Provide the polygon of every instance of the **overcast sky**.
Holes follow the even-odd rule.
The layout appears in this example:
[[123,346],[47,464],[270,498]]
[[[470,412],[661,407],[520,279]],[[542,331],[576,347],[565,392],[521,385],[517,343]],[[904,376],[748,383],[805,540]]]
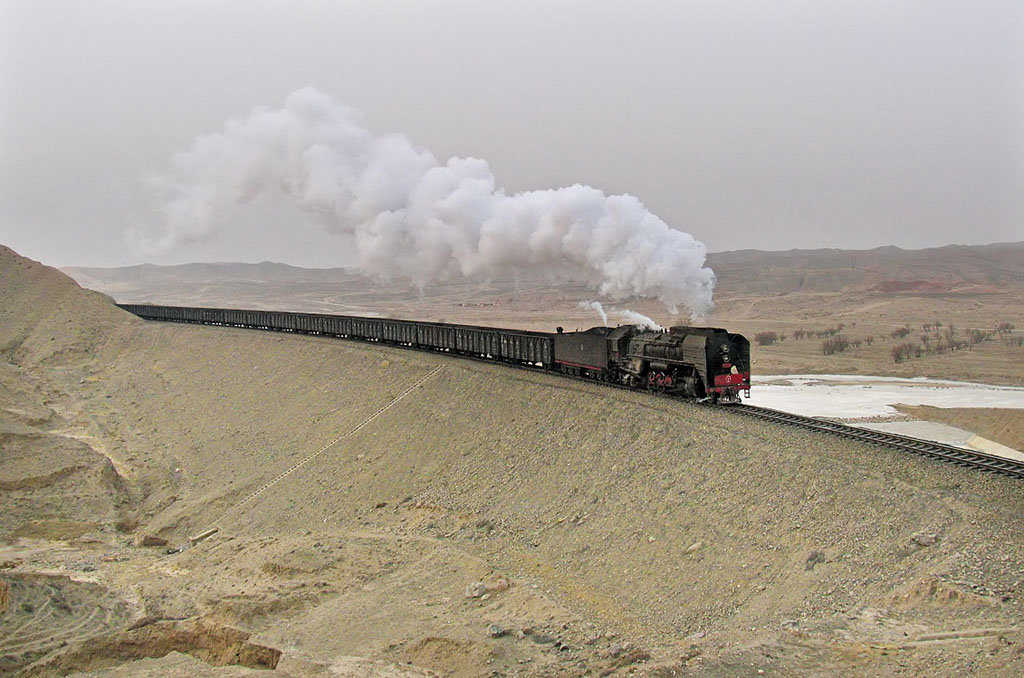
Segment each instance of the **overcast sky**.
[[1,0],[0,22],[0,242],[52,265],[121,265],[151,261],[279,260],[297,265],[346,264],[346,245],[281,199],[264,198],[235,212],[213,240],[149,257],[131,248],[125,231],[159,219],[144,179],[169,168],[172,155],[259,105],[279,107],[288,94],[308,84],[365,113],[365,125],[377,132],[400,132],[438,156],[484,157],[506,192],[588,183],[609,193],[632,193],[672,227],[691,233],[712,250],[898,246],[914,247],[1024,240],[1024,3],[1017,1],[868,0],[613,2],[455,1],[275,2],[253,0],[97,1]]

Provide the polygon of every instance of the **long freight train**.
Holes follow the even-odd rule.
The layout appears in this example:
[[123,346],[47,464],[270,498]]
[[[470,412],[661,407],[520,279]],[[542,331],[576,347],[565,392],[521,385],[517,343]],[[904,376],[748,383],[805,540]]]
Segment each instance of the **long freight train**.
[[228,326],[334,336],[467,355],[523,365],[725,404],[739,402],[740,391],[749,396],[750,380],[749,341],[741,335],[718,328],[675,326],[666,331],[651,331],[632,325],[596,327],[583,331],[549,333],[453,324],[311,313],[166,306],[142,304],[118,304],[122,308],[144,319]]

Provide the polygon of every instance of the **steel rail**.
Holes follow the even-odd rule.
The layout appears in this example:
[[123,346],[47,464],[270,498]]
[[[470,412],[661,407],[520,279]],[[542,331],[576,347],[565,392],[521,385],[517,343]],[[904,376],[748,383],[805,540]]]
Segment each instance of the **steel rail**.
[[[701,405],[721,411],[752,417],[771,422],[838,436],[878,445],[993,473],[1024,479],[1024,462],[997,456],[978,451],[897,434],[882,432],[747,404],[731,405],[714,405],[705,402]],[[501,365],[542,374],[551,374],[577,381],[668,398],[675,402],[694,403],[670,394],[630,387],[623,384],[497,359],[399,342],[392,342],[375,338],[256,325],[213,322],[198,320],[143,318],[147,320],[288,333],[307,336],[318,336],[355,341],[366,344],[416,350],[431,354],[451,356],[492,365]]]
[[963,466],[1024,479],[1024,462],[947,444],[853,426],[832,421],[813,418],[763,407],[744,404],[730,409],[738,414],[844,437],[938,459]]

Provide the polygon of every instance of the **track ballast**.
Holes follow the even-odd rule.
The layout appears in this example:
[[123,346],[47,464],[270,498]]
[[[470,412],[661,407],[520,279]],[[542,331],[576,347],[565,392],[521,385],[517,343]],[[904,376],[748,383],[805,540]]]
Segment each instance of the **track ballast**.
[[753,405],[741,405],[730,410],[739,414],[880,445],[965,466],[1024,479],[1024,463],[1010,459],[964,448],[902,435],[866,429],[831,421],[818,419]]

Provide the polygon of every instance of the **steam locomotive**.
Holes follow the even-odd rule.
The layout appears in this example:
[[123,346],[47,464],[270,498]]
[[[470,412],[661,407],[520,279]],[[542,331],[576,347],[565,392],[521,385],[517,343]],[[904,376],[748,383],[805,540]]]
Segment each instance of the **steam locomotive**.
[[632,324],[613,328],[596,327],[583,331],[550,333],[454,324],[311,313],[126,304],[118,306],[144,319],[239,327],[340,337],[444,352],[518,364],[724,404],[737,403],[741,391],[749,395],[750,381],[749,341],[745,337],[717,328],[675,326],[666,331],[647,330]]
[[741,390],[749,397],[750,379],[750,345],[746,337],[717,328],[674,326],[667,331],[645,330],[633,325],[624,325],[615,328],[597,327],[581,332],[566,333],[559,328],[554,337],[554,359],[560,370],[624,383],[632,387],[643,388],[726,404],[738,403]]

